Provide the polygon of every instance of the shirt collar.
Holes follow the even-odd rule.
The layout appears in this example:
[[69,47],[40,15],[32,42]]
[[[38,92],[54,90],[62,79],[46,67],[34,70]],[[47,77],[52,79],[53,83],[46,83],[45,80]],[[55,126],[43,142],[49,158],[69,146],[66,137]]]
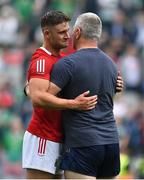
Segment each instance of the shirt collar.
[[52,53],[43,47],[40,47],[40,49],[41,49],[47,53],[48,55],[52,55]]

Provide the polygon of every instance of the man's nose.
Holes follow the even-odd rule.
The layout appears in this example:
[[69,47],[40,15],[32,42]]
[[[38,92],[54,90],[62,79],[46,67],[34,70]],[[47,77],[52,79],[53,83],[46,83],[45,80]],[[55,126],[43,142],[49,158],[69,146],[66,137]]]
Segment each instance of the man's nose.
[[70,34],[68,33],[66,33],[65,38],[68,39],[70,38]]

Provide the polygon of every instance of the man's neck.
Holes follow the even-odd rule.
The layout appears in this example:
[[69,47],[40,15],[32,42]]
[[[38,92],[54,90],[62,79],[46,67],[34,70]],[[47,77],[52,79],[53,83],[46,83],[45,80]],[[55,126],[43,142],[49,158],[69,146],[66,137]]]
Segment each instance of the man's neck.
[[55,56],[59,56],[60,54],[60,48],[59,50],[55,49],[54,49],[45,43],[44,43],[42,47],[43,47],[47,50],[53,55]]
[[91,48],[98,48],[97,43],[96,41],[89,40],[81,39],[83,40],[79,40],[79,42],[77,44],[76,50],[84,49]]

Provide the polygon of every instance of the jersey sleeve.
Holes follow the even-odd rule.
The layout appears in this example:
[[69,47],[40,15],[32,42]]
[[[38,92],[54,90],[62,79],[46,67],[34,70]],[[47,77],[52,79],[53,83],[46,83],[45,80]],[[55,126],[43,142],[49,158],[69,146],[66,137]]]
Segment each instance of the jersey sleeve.
[[66,58],[63,58],[54,65],[51,73],[51,82],[52,82],[60,88],[62,89],[63,88],[68,84],[72,77],[73,67],[73,63],[67,58],[69,57],[64,57]]
[[50,75],[53,65],[53,64],[50,59],[48,59],[44,57],[45,58],[38,58],[38,59],[31,62],[28,72],[28,80],[30,80],[32,78],[38,78],[50,80]]

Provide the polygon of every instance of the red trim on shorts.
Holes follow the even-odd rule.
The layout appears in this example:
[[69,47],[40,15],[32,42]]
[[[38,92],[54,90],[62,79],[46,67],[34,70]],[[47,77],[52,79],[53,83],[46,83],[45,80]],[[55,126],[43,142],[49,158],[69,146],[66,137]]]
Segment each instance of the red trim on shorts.
[[45,155],[46,145],[46,139],[40,138],[39,139],[38,153],[40,155]]

